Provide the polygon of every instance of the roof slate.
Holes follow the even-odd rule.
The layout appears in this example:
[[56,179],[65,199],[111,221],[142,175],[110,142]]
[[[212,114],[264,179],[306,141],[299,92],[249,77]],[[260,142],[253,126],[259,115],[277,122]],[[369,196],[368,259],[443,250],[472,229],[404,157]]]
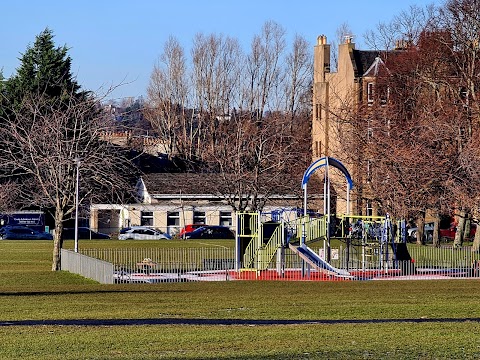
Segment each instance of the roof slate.
[[372,65],[375,60],[375,58],[380,56],[380,51],[373,51],[357,50],[353,49],[353,55],[357,71],[355,75],[357,77],[363,76],[363,75],[367,70]]
[[218,184],[221,180],[220,174],[202,173],[151,173],[141,176],[144,182],[147,190],[150,194],[218,194],[217,188],[215,184]]
[[[225,189],[225,182],[221,174],[215,173],[152,173],[148,174],[144,174],[142,178],[147,190],[152,196],[157,195],[177,195],[181,194],[200,195],[217,195],[221,194],[221,188]],[[314,193],[323,193],[323,186],[316,177],[312,177],[309,182],[309,192]],[[288,190],[288,186],[279,188],[274,192],[278,195],[289,195],[293,193]],[[297,180],[293,178],[293,184],[298,183],[297,193],[301,193],[301,177]]]

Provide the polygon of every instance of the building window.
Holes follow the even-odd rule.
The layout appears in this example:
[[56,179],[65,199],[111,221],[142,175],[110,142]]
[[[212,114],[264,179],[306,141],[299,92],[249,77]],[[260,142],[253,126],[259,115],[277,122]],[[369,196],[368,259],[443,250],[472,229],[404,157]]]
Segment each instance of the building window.
[[315,116],[316,120],[321,120],[322,116],[322,109],[321,104],[315,104]]
[[167,226],[179,226],[180,224],[180,217],[179,212],[167,212]]
[[206,224],[206,219],[205,212],[198,211],[194,211],[193,214],[193,223],[196,224]]
[[313,150],[312,148],[313,154],[316,157],[320,157],[322,153],[322,142],[320,141],[315,141],[314,143],[315,147]]
[[232,226],[232,217],[231,212],[224,211],[220,211],[219,225],[224,226]]
[[149,211],[142,211],[141,214],[141,218],[140,220],[141,226],[153,226],[153,212]]
[[374,101],[374,83],[367,83],[367,99],[368,105],[372,105]]

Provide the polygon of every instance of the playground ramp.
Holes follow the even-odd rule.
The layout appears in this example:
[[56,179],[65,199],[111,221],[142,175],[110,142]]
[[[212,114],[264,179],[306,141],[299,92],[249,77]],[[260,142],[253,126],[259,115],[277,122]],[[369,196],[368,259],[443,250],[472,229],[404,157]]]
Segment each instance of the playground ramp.
[[348,271],[341,269],[336,268],[324,260],[310,248],[305,245],[298,246],[291,244],[289,244],[290,249],[300,256],[300,257],[318,271],[322,272],[326,271],[332,275],[344,277],[351,277],[351,275]]

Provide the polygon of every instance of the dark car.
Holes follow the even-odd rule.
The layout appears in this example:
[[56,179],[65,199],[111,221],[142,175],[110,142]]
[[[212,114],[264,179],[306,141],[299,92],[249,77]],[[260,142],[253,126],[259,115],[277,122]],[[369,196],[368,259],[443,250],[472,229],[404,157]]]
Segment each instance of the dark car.
[[234,239],[235,237],[234,233],[227,227],[221,226],[206,226],[198,228],[192,232],[185,235],[185,239]]
[[[97,232],[92,230],[87,227],[78,227],[78,239],[110,239],[110,236],[108,234]],[[63,229],[62,238],[65,239],[71,240],[75,239],[75,228],[65,228]]]
[[207,225],[203,224],[188,224],[183,228],[181,229],[178,235],[178,236],[182,238],[188,234],[201,227],[205,227]]
[[49,233],[45,232],[41,232],[31,228],[23,226],[5,226],[0,229],[0,239],[5,240],[52,240],[53,236]]

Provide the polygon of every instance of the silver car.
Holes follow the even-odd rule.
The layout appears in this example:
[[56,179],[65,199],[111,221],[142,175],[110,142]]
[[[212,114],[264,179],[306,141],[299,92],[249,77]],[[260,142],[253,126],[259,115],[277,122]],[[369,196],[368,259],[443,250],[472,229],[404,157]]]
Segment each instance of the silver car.
[[159,230],[154,228],[141,226],[135,226],[137,227],[132,227],[123,231],[119,235],[118,239],[121,240],[170,240],[172,236]]
[[[426,223],[424,226],[424,238],[427,242],[432,241],[433,237],[434,225],[433,223]],[[417,232],[418,228],[416,227],[412,227],[408,229],[407,228],[408,239],[410,239],[410,241],[416,241]]]

